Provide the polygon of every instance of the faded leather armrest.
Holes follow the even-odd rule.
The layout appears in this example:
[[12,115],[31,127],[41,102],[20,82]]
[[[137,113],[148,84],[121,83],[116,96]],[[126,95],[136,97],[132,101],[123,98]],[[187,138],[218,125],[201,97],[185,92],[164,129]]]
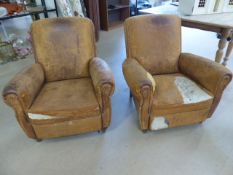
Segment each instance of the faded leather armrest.
[[154,93],[155,89],[155,82],[151,74],[144,69],[135,59],[133,59],[129,58],[125,60],[123,64],[123,72],[128,85],[129,86],[131,91],[135,97],[140,97],[142,92],[142,89],[147,87],[151,89],[151,93]]
[[44,73],[42,67],[38,64],[34,64],[29,68],[24,70],[16,75],[8,84],[3,90],[2,94],[5,102],[7,104],[13,108],[16,114],[16,117],[20,125],[26,133],[30,138],[35,138],[35,135],[33,130],[30,124],[27,120],[26,113],[27,111],[30,107],[35,97],[36,97],[44,82]]
[[151,74],[144,69],[143,66],[138,63],[137,60],[131,58],[127,58],[123,64],[123,72],[127,83],[129,87],[139,106],[138,108],[139,112],[140,122],[140,126],[142,130],[147,130],[149,125],[149,116],[150,112],[156,85],[154,80]]
[[212,106],[210,110],[209,117],[210,117],[216,108],[221,98],[223,92],[226,87],[230,82],[232,78],[232,74],[231,71],[222,65],[213,61],[206,59],[202,57],[187,53],[183,53],[180,55],[179,62],[179,68],[181,72],[200,84],[214,95],[214,100]]
[[224,86],[224,89],[231,80],[232,78],[232,74],[231,71],[227,69],[227,68],[220,64],[205,58],[191,54],[187,53],[183,53],[180,55],[179,62],[179,67],[180,71],[186,75],[199,83],[208,90],[215,96],[218,91],[220,86]]
[[111,119],[111,97],[113,93],[115,88],[115,84],[113,75],[111,70],[105,61],[97,57],[95,57],[90,61],[89,66],[90,73],[95,91],[97,96],[98,101],[101,108],[101,110],[103,121],[103,128],[107,128],[109,126]]

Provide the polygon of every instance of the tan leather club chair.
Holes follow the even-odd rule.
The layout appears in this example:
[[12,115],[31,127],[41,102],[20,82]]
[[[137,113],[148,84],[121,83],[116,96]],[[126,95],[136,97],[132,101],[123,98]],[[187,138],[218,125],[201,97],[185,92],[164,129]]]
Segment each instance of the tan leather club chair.
[[114,82],[112,73],[107,64],[101,59],[96,57],[96,52],[94,34],[94,28],[92,23],[89,19],[74,17],[76,18],[65,18],[40,20],[32,24],[32,36],[35,55],[36,63],[26,70],[16,75],[5,88],[3,92],[3,96],[6,103],[12,107],[15,111],[17,120],[27,136],[38,140],[43,139],[71,135],[93,131],[105,130],[109,126],[111,119],[111,96],[114,90]]
[[181,21],[178,17],[170,15],[163,15],[159,16],[151,15],[143,16],[129,18],[125,23],[125,30],[127,54],[127,58],[123,64],[123,71],[125,78],[133,96],[135,104],[139,114],[140,128],[144,131],[151,130],[155,130],[193,124],[202,122],[212,115],[218,104],[225,88],[232,79],[232,73],[226,68],[219,64],[199,56],[187,53],[181,53]]

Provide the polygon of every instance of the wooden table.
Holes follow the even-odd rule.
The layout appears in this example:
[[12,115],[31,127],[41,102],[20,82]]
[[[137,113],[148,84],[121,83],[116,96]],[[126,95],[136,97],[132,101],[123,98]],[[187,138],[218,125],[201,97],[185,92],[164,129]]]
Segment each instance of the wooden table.
[[[160,6],[147,9],[140,10],[140,13],[145,14],[175,14],[181,17],[182,21],[182,26],[200,29],[203,30],[215,32],[221,34],[221,38],[218,45],[218,49],[216,53],[215,61],[224,65],[226,65],[233,48],[233,13],[223,13],[215,14],[199,15],[187,16],[183,15],[178,11],[178,7],[173,5],[162,5],[164,6]],[[232,38],[230,42],[229,43],[226,54],[222,63],[223,51],[226,46],[229,39]]]

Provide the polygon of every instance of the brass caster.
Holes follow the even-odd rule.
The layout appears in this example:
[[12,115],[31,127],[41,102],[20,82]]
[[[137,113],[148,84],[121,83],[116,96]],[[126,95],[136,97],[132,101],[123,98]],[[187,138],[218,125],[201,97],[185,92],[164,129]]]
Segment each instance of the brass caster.
[[143,134],[146,134],[148,130],[144,129],[146,130],[142,130]]
[[36,140],[37,142],[41,142],[43,140],[38,138]]

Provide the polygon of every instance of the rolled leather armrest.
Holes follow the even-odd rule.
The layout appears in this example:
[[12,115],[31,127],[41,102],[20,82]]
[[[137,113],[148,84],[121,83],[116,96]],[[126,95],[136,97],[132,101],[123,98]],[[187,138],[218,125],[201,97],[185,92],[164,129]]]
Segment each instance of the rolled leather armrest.
[[154,80],[151,74],[144,69],[143,66],[138,63],[137,60],[131,58],[127,58],[123,64],[123,72],[127,83],[136,101],[136,105],[139,113],[139,117],[140,127],[143,130],[147,130],[149,126],[149,120],[152,103],[156,85]]
[[186,53],[182,53],[179,59],[179,67],[180,71],[192,79],[200,84],[214,95],[214,99],[208,115],[208,117],[212,117],[211,116],[214,112],[218,104],[219,103],[224,90],[226,87],[230,82],[232,78],[232,74],[230,70],[220,64],[202,57],[191,54]]
[[131,58],[127,58],[123,64],[123,72],[128,85],[129,86],[131,91],[135,97],[137,97],[141,96],[142,91],[143,87],[148,87],[151,89],[151,93],[154,93],[155,89],[155,82],[151,74],[144,69],[143,66],[138,63],[137,60]]
[[95,91],[97,96],[97,99],[99,103],[103,120],[103,128],[107,128],[109,126],[111,119],[111,99],[110,99],[113,93],[115,88],[115,84],[113,75],[111,70],[105,61],[99,58],[95,57],[90,61],[89,66],[90,73]]
[[27,114],[26,114],[28,109],[31,105],[34,99],[39,92],[44,82],[44,73],[42,67],[38,64],[34,64],[29,68],[21,72],[14,77],[8,84],[4,89],[2,93],[5,103],[12,107],[15,112],[16,116],[16,118],[21,127],[30,139],[31,138],[36,138],[35,132],[27,118]]
[[44,73],[42,68],[40,64],[34,64],[29,68],[24,70],[16,75],[8,84],[3,90],[3,92],[2,94],[4,98],[6,103],[9,104],[7,100],[7,98],[10,94],[11,96],[13,95],[17,96],[17,98],[25,111],[30,107],[35,97],[36,97],[44,82]]
[[104,85],[107,84],[111,86],[112,87],[111,92],[109,95],[111,95],[113,94],[115,85],[113,75],[111,70],[107,64],[103,59],[96,57],[90,61],[89,67],[92,80],[95,88],[100,88]]
[[205,58],[191,54],[187,53],[183,53],[180,55],[179,62],[179,67],[180,71],[195,81],[199,83],[213,94],[214,96],[218,94],[220,89],[224,90],[224,89],[230,82],[232,78],[232,74],[230,70],[220,64]]

